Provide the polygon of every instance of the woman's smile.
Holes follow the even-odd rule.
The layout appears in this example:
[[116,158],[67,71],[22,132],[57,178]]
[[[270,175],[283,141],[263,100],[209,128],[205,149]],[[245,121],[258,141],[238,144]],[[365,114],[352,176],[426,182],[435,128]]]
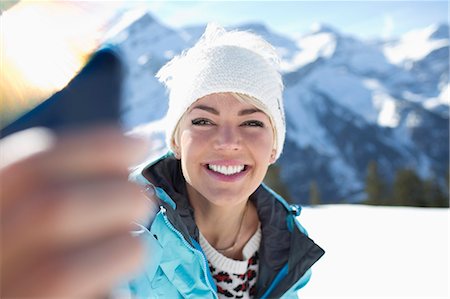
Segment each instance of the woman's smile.
[[229,161],[223,160],[221,161],[216,161],[209,163],[203,165],[206,172],[214,179],[219,181],[228,182],[234,182],[243,179],[250,169],[250,166],[245,164],[238,161]]

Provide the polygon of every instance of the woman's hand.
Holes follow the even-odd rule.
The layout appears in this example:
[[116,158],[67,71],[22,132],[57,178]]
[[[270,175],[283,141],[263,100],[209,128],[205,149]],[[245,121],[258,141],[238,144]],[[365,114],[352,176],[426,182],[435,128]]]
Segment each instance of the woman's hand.
[[138,187],[128,181],[128,167],[142,158],[148,148],[142,140],[125,137],[117,129],[103,128],[56,138],[41,130],[33,129],[15,134],[0,141],[1,157],[0,161],[1,255],[0,265],[1,281],[0,298],[23,297],[59,298],[105,296],[122,279],[136,270],[143,257],[143,248],[138,239],[131,236],[129,232],[133,220],[146,217],[151,212],[151,206]]

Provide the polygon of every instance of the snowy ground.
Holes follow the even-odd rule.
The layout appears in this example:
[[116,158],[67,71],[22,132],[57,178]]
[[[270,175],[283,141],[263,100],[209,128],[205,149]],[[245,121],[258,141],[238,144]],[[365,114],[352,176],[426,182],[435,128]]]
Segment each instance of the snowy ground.
[[313,266],[313,274],[310,282],[299,294],[301,299],[316,298],[420,298],[428,299],[437,298],[449,298],[449,209],[435,209],[392,207],[375,207],[355,205],[327,205],[316,208],[304,208],[300,217],[301,222],[307,229],[311,238],[325,249],[326,255]]

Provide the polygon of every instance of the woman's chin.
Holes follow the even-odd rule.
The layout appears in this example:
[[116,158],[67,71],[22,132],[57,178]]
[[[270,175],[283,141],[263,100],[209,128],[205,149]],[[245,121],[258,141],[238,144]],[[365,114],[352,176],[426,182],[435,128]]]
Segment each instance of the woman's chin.
[[217,206],[224,207],[234,206],[239,204],[248,199],[251,194],[252,193],[246,192],[239,192],[228,190],[216,190],[218,191],[210,192],[206,192],[207,196],[204,196],[207,200]]

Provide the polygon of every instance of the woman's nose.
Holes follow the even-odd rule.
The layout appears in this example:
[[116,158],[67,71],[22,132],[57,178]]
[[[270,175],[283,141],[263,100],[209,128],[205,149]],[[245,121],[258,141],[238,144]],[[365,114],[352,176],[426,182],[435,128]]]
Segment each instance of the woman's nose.
[[217,132],[217,135],[215,139],[215,145],[216,149],[223,150],[237,150],[241,148],[241,138],[237,128],[235,128],[229,125],[222,125]]

